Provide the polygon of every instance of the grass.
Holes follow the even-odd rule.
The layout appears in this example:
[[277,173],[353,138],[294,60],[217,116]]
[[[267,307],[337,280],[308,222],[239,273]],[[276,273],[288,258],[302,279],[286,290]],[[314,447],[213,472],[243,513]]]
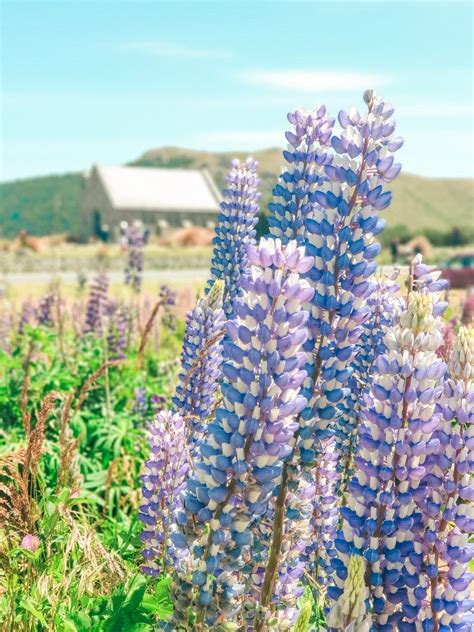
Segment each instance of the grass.
[[[121,250],[118,244],[88,244],[82,245],[65,243],[59,246],[51,247],[39,253],[35,253],[29,250],[21,250],[17,252],[0,252],[0,272],[4,275],[11,273],[43,272],[53,274],[56,270],[88,273],[102,267],[112,271],[120,271],[124,268],[126,256]],[[165,246],[150,242],[145,249],[145,270],[169,270],[171,275],[172,271],[188,270],[208,270],[212,254],[212,246]],[[427,263],[437,264],[446,260],[461,249],[450,247],[433,247],[431,257],[425,257]],[[389,248],[383,248],[378,260],[381,265],[386,265],[391,262]],[[474,250],[474,245],[462,247],[462,250]],[[402,258],[399,263],[405,263]]]
[[[56,270],[84,272],[94,270],[102,266],[111,270],[122,270],[125,264],[125,256],[117,244],[104,245],[92,244],[82,245],[66,243],[60,246],[48,248],[43,252],[37,253],[23,249],[17,252],[0,252],[0,272],[52,272]],[[145,267],[149,270],[177,270],[193,268],[208,269],[212,252],[212,246],[161,246],[154,244],[149,244],[145,250]]]
[[[169,398],[173,386],[183,331],[183,323],[179,321],[175,331],[161,323],[158,336],[152,333],[143,357],[139,352],[143,339],[134,325],[124,359],[118,363],[108,364],[104,339],[90,335],[76,338],[71,327],[73,315],[69,315],[65,327],[28,327],[23,335],[12,335],[10,354],[0,350],[0,603],[0,630],[17,632],[153,631],[156,619],[169,615],[168,580],[150,582],[139,571],[141,559],[140,523],[137,518],[140,485],[139,474],[147,454],[146,425],[154,415],[153,394]],[[37,538],[37,550],[28,550],[21,544],[27,533]],[[146,406],[137,409],[137,389],[143,389]]]
[[[124,360],[107,365],[108,355],[104,338],[97,336],[75,336],[72,329],[74,315],[67,309],[65,327],[28,327],[23,335],[12,335],[10,353],[0,352],[0,579],[0,620],[8,632],[154,632],[158,620],[167,620],[172,608],[168,590],[170,577],[149,580],[141,574],[141,524],[137,518],[140,495],[140,473],[147,455],[146,426],[156,412],[152,397],[158,395],[169,400],[175,383],[184,325],[179,319],[175,331],[163,323],[154,327],[147,345],[135,311]],[[303,607],[302,631],[313,625],[322,630],[322,614],[307,594],[308,606]],[[122,285],[114,285],[110,294],[136,306]],[[38,537],[37,550],[28,550],[21,544],[26,534]],[[72,287],[62,289],[69,309],[74,291]],[[195,282],[180,289],[192,296],[200,284]],[[138,408],[138,389],[144,389],[145,405]],[[15,287],[11,296],[19,301],[21,288]]]

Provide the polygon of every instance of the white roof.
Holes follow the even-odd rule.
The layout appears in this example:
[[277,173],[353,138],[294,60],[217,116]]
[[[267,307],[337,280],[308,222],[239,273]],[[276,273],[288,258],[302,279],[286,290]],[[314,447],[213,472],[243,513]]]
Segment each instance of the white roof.
[[96,166],[98,175],[114,208],[122,210],[180,210],[196,212],[217,212],[219,208],[220,194],[208,171],[198,170],[111,166]]

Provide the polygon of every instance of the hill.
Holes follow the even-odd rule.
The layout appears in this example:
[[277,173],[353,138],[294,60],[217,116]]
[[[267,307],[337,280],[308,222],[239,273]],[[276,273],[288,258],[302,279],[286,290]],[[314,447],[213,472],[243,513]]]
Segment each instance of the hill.
[[[404,225],[412,232],[433,229],[446,232],[454,226],[472,228],[474,207],[474,179],[456,179],[428,178],[403,173],[391,185],[393,196],[393,202],[387,214],[387,220],[390,226]],[[283,164],[282,151],[279,147],[251,152],[208,152],[168,147],[146,151],[138,160],[130,164],[140,166],[208,168],[221,189],[231,158],[245,159],[250,154],[259,162],[259,175],[262,181],[262,203],[260,207],[265,208],[271,197],[271,190]]]
[[[78,230],[78,215],[81,181],[80,174],[72,174],[33,178],[0,184],[0,200],[3,237],[13,237],[22,227],[34,234],[65,232],[75,234]],[[473,179],[454,179],[428,178],[403,173],[392,185],[394,200],[387,215],[389,226],[405,226],[411,233],[427,231],[447,232],[455,225],[468,232],[473,230],[474,184]],[[176,168],[207,168],[215,179],[218,186],[222,188],[226,171],[232,158],[246,159],[248,152],[209,152],[170,147],[148,150],[129,165]],[[259,174],[262,180],[262,197],[261,206],[264,210],[271,197],[271,190],[283,164],[280,147],[249,152],[260,163]]]
[[40,235],[66,232],[72,234],[79,233],[79,205],[81,185],[81,174],[71,173],[72,174],[45,176],[13,181],[0,184],[0,237],[11,238],[18,234],[21,229],[26,229],[30,234]]

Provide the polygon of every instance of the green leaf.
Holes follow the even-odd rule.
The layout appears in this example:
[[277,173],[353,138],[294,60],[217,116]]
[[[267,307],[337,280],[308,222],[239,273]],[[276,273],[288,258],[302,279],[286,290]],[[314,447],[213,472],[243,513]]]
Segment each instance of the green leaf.
[[293,627],[292,632],[307,632],[312,612],[312,604],[310,600],[307,600],[301,608],[299,616],[294,626]]
[[123,608],[134,610],[138,608],[142,602],[146,589],[146,583],[144,582],[132,591],[129,591],[125,600],[123,604]]
[[82,630],[86,630],[90,629],[93,623],[92,619],[88,613],[84,611],[76,611],[72,616],[74,621],[81,626],[80,629]]
[[32,604],[24,599],[20,601],[20,606],[32,614],[41,624],[47,628],[47,623],[45,618],[43,614]]

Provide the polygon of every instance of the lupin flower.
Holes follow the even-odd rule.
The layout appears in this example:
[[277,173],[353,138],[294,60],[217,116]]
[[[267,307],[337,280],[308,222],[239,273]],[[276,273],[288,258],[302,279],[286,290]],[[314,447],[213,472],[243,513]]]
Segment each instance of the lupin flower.
[[155,394],[151,396],[150,400],[153,407],[153,411],[156,413],[160,412],[164,409],[166,402],[166,398],[162,395]]
[[129,317],[126,308],[122,305],[115,309],[109,316],[107,339],[108,357],[113,360],[118,359],[123,359],[125,356],[125,352],[127,347],[129,330]]
[[181,370],[177,387],[172,401],[175,409],[188,423],[188,440],[193,451],[203,434],[207,422],[215,409],[221,375],[222,353],[222,338],[224,331],[224,316],[222,306],[224,286],[223,281],[216,281],[207,295],[199,300],[195,308],[188,314],[181,361]]
[[312,514],[311,519],[311,531],[305,551],[305,557],[307,561],[308,571],[316,584],[318,593],[322,592],[332,574],[331,560],[335,553],[334,544],[339,516],[337,499],[338,477],[337,465],[339,456],[334,436],[321,441],[317,446],[318,458],[318,464],[310,471],[314,481],[314,494],[311,499]]
[[145,471],[141,478],[142,484],[142,503],[139,510],[139,518],[145,526],[141,534],[141,538],[145,546],[143,553],[145,560],[142,570],[147,574],[156,576],[169,569],[174,555],[174,547],[169,538],[174,512],[180,505],[179,496],[185,485],[185,479],[189,469],[189,463],[186,445],[186,424],[179,414],[164,410],[157,413],[155,420],[149,426],[150,459],[145,462]]
[[474,329],[461,326],[450,356],[442,403],[443,420],[434,436],[439,443],[433,468],[427,473],[423,482],[425,492],[418,502],[423,515],[423,527],[419,534],[419,544],[423,557],[423,565],[426,575],[418,590],[424,592],[419,619],[427,630],[469,632],[474,622],[473,605],[470,588],[474,575],[468,571],[468,563],[472,558],[472,548],[469,544],[469,537],[474,531],[474,488],[472,482],[472,475],[474,459]]
[[[173,536],[175,545],[189,548],[193,556],[192,565],[187,574],[178,574],[173,591],[180,607],[175,608],[174,626],[187,615],[181,606],[181,596],[188,605],[194,604],[197,610],[195,629],[208,629],[220,621],[234,622],[239,615],[247,550],[251,550],[252,532],[265,514],[274,489],[281,476],[283,459],[290,453],[290,442],[295,430],[295,417],[305,404],[298,392],[305,375],[301,368],[306,356],[300,349],[307,336],[305,325],[307,314],[301,306],[312,297],[312,290],[301,277],[313,263],[294,242],[283,248],[279,240],[262,240],[259,248],[250,247],[248,253],[252,268],[251,275],[242,281],[243,295],[235,304],[236,317],[228,325],[229,339],[224,342],[228,359],[224,365],[223,402],[208,429],[206,440],[201,447],[201,458],[195,462],[193,476],[188,483],[184,501],[185,512],[177,517],[179,529]],[[224,560],[230,561],[228,568],[222,565]]]
[[96,275],[91,284],[86,310],[84,326],[84,333],[91,333],[101,334],[103,330],[104,322],[103,323],[106,308],[109,300],[108,293],[108,277],[103,271]]
[[[356,353],[367,315],[366,301],[374,288],[370,279],[376,268],[374,260],[381,248],[375,238],[385,225],[378,213],[389,205],[392,194],[383,191],[383,184],[393,179],[401,168],[394,164],[390,153],[401,147],[401,140],[393,138],[394,124],[389,120],[394,108],[369,91],[364,96],[368,109],[367,115],[360,115],[355,109],[348,115],[341,111],[338,119],[343,129],[341,138],[332,137],[331,144],[337,154],[332,161],[325,159],[324,175],[311,195],[312,206],[305,219],[306,235],[301,232],[299,239],[305,243],[307,253],[315,257],[315,263],[306,276],[315,291],[310,312],[309,328],[311,333],[305,346],[308,355],[305,367],[307,374],[302,394],[309,402],[300,415],[291,456],[285,464],[286,486],[297,486],[306,477],[314,478],[313,463],[317,468],[321,463],[316,452],[333,433],[340,410],[349,394],[348,383],[353,371],[351,364]],[[281,542],[273,540],[266,577],[278,562],[282,546],[282,523],[292,510],[289,504],[286,513],[277,510],[272,531]],[[284,505],[286,494],[285,486],[280,486],[277,504]]]
[[36,313],[36,317],[38,324],[43,326],[52,327],[54,324],[53,312],[52,311],[55,304],[58,299],[54,292],[49,292],[44,296],[42,297],[38,305]]
[[[393,107],[369,91],[364,96],[369,111],[363,116],[354,109],[348,114],[343,111],[339,112],[339,121],[343,129],[340,137],[332,136],[331,143],[337,154],[331,164],[324,167],[327,178],[313,194],[318,207],[306,222],[308,233],[308,253],[315,256],[315,267],[308,273],[315,290],[311,321],[314,338],[321,337],[313,362],[313,369],[308,368],[308,375],[317,375],[320,382],[308,380],[307,388],[316,401],[311,400],[305,416],[318,418],[318,432],[325,434],[329,421],[335,418],[337,406],[348,393],[347,382],[351,373],[350,363],[355,353],[362,331],[362,325],[367,316],[365,301],[374,289],[370,278],[377,267],[373,260],[381,249],[375,237],[384,227],[378,213],[390,204],[392,193],[383,191],[384,184],[394,179],[400,170],[400,165],[394,165],[391,153],[401,146],[401,140],[392,138],[395,125],[390,119]],[[318,372],[317,363],[322,363]]]
[[175,306],[176,302],[176,292],[167,286],[165,285],[161,285],[159,293],[159,297],[164,301],[163,305],[164,313],[161,319],[162,325],[173,331],[174,331],[176,327],[176,321],[175,316],[171,308]]
[[368,314],[362,325],[362,330],[355,355],[351,365],[351,375],[348,382],[349,392],[339,407],[340,413],[337,420],[336,431],[336,448],[338,456],[337,496],[343,497],[352,474],[352,468],[353,458],[356,453],[358,444],[360,416],[363,406],[363,397],[370,389],[371,378],[376,358],[387,351],[384,341],[385,335],[394,322],[401,309],[401,300],[396,296],[400,286],[395,282],[399,272],[395,272],[392,277],[377,282],[371,295],[367,298],[366,303]]
[[164,305],[170,307],[176,305],[176,292],[166,285],[161,285],[159,291],[159,297],[164,300]]
[[328,627],[338,632],[369,632],[371,628],[370,616],[367,612],[367,608],[366,601],[369,596],[365,581],[366,564],[363,558],[353,554],[349,559],[348,571],[343,590],[337,601],[332,607],[327,620]]
[[128,255],[125,271],[125,283],[131,286],[132,290],[137,293],[140,292],[142,284],[143,262],[143,253],[145,242],[145,228],[141,222],[135,222],[128,226],[126,234]]
[[367,561],[367,586],[369,590],[369,608],[376,630],[392,630],[396,624],[400,630],[410,630],[420,611],[423,591],[417,590],[424,582],[421,568],[423,557],[418,535],[422,526],[422,518],[417,502],[425,492],[421,483],[433,465],[433,455],[440,443],[432,436],[440,421],[440,414],[436,410],[436,402],[441,395],[445,366],[435,353],[441,342],[440,319],[432,315],[437,311],[430,294],[411,292],[407,309],[385,336],[386,353],[378,357],[370,394],[366,396],[367,406],[363,413],[358,455],[355,459],[355,474],[348,486],[347,505],[341,509],[342,528],[336,540],[337,557],[333,561],[336,583],[327,590],[330,597],[336,601],[342,593],[351,554],[362,555]]
[[213,256],[211,264],[211,279],[208,285],[207,293],[216,280],[222,280],[224,284],[223,308],[227,318],[231,318],[233,314],[233,303],[240,294],[241,290],[240,280],[243,274],[248,272],[247,246],[255,244],[257,216],[259,208],[258,201],[260,194],[257,189],[260,182],[257,176],[258,163],[249,157],[244,163],[234,159],[231,164],[231,169],[225,179],[226,185],[224,192],[224,199],[221,203],[215,231]]
[[323,167],[332,163],[332,155],[328,150],[331,146],[331,135],[335,120],[327,115],[326,108],[323,104],[312,111],[298,110],[288,114],[288,119],[294,128],[284,134],[289,144],[283,155],[287,163],[287,168],[280,176],[277,184],[273,190],[274,201],[269,204],[270,215],[269,220],[270,233],[281,239],[284,244],[295,238],[300,243],[306,243],[306,218],[311,216],[315,203],[315,192],[318,186],[327,179]]
[[136,387],[135,390],[135,396],[133,408],[133,413],[143,418],[144,418],[147,412],[148,408],[148,398],[146,393],[146,389],[142,387]]
[[33,320],[35,315],[35,310],[33,305],[31,301],[28,299],[22,303],[22,306],[18,324],[18,334],[23,335],[25,331],[25,327],[30,324]]
[[[434,268],[423,263],[422,255],[418,253],[415,257],[410,267],[408,282],[413,287],[409,287],[409,292],[413,290],[438,294],[446,291],[449,287],[449,282],[445,279],[441,279],[441,271]],[[435,315],[442,315],[446,309],[448,305],[447,301],[442,301],[438,299],[434,305]]]

